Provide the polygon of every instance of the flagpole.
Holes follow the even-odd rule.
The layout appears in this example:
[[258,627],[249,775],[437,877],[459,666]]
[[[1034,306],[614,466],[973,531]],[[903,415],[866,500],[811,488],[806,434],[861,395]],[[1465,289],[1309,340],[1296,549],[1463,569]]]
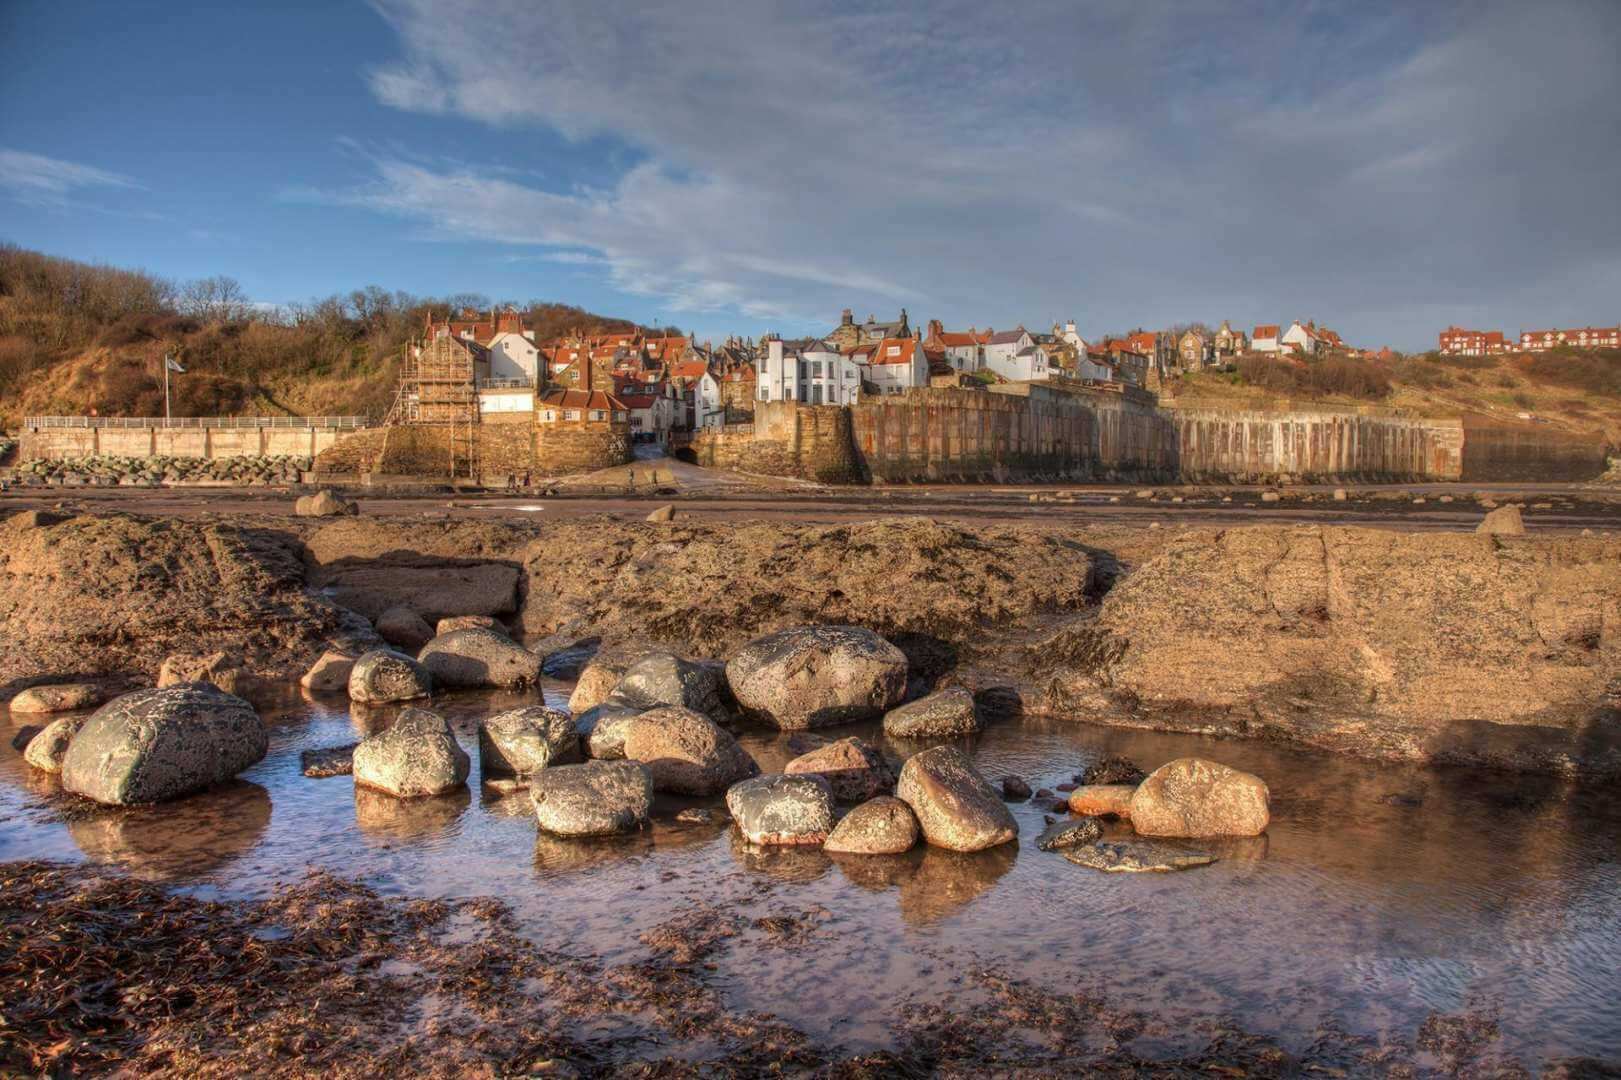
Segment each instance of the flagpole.
[[171,422],[170,394],[170,355],[166,352],[163,367],[164,371],[165,415],[166,427]]

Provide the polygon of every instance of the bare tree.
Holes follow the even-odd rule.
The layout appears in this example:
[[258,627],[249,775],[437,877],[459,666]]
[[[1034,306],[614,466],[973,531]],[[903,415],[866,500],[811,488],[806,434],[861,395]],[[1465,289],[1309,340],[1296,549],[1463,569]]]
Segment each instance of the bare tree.
[[206,321],[228,322],[246,320],[253,310],[244,290],[234,278],[221,275],[192,281],[181,288],[176,305],[182,313]]

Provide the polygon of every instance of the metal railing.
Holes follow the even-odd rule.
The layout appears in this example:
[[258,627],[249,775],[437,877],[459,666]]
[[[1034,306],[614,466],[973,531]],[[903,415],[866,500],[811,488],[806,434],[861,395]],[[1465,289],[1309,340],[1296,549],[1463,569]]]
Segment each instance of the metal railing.
[[532,389],[536,386],[533,380],[518,378],[485,378],[477,380],[476,385],[478,389],[489,389],[493,390],[506,389]]
[[24,417],[23,427],[33,429],[136,429],[140,428],[205,429],[313,428],[365,429],[371,423],[365,416],[311,416],[189,417],[164,418],[69,416]]

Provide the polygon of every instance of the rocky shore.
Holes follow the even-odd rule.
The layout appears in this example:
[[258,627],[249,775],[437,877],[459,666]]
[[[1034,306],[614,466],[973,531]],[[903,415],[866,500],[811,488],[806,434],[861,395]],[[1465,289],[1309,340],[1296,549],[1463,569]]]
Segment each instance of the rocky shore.
[[103,455],[80,458],[31,459],[17,464],[15,473],[18,484],[52,487],[107,486],[148,487],[192,483],[229,484],[235,486],[291,485],[299,482],[303,473],[313,468],[313,459],[307,456],[281,455],[214,458],[155,456],[130,457]]
[[[1418,535],[1349,527],[1287,526],[1181,530],[1136,564],[1085,531],[888,519],[844,525],[637,523],[581,518],[546,524],[255,516],[202,521],[26,512],[0,524],[0,609],[10,645],[0,658],[0,697],[47,683],[92,683],[110,691],[157,685],[162,669],[235,671],[231,691],[300,678],[324,652],[354,657],[388,639],[416,653],[442,618],[477,617],[509,634],[543,667],[572,673],[593,653],[605,663],[664,646],[695,659],[727,660],[754,639],[795,626],[845,624],[875,631],[905,657],[905,700],[956,687],[991,712],[1026,711],[1098,723],[1276,739],[1377,758],[1464,763],[1592,776],[1621,775],[1621,541],[1611,536]],[[516,651],[507,670],[527,667]]]

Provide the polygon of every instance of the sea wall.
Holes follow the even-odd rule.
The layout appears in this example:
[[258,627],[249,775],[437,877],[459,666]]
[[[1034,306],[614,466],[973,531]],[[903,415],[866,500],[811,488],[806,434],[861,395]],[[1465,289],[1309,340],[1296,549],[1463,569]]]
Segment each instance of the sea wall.
[[1462,420],[1463,444],[1461,479],[1468,481],[1550,482],[1593,479],[1605,472],[1607,465],[1607,448],[1601,439],[1558,430],[1541,423],[1513,423],[1481,417],[1466,417]]
[[98,456],[222,458],[275,456],[279,455],[316,457],[353,430],[347,427],[316,424],[293,426],[251,426],[239,419],[228,426],[166,427],[161,422],[138,426],[23,427],[19,436],[19,460],[79,459]]
[[1462,479],[1463,473],[1463,426],[1458,420],[1428,420],[1335,411],[1167,410],[1176,434],[1179,475],[1188,481],[1266,482],[1286,477],[1302,481],[1333,480],[1401,481]]

